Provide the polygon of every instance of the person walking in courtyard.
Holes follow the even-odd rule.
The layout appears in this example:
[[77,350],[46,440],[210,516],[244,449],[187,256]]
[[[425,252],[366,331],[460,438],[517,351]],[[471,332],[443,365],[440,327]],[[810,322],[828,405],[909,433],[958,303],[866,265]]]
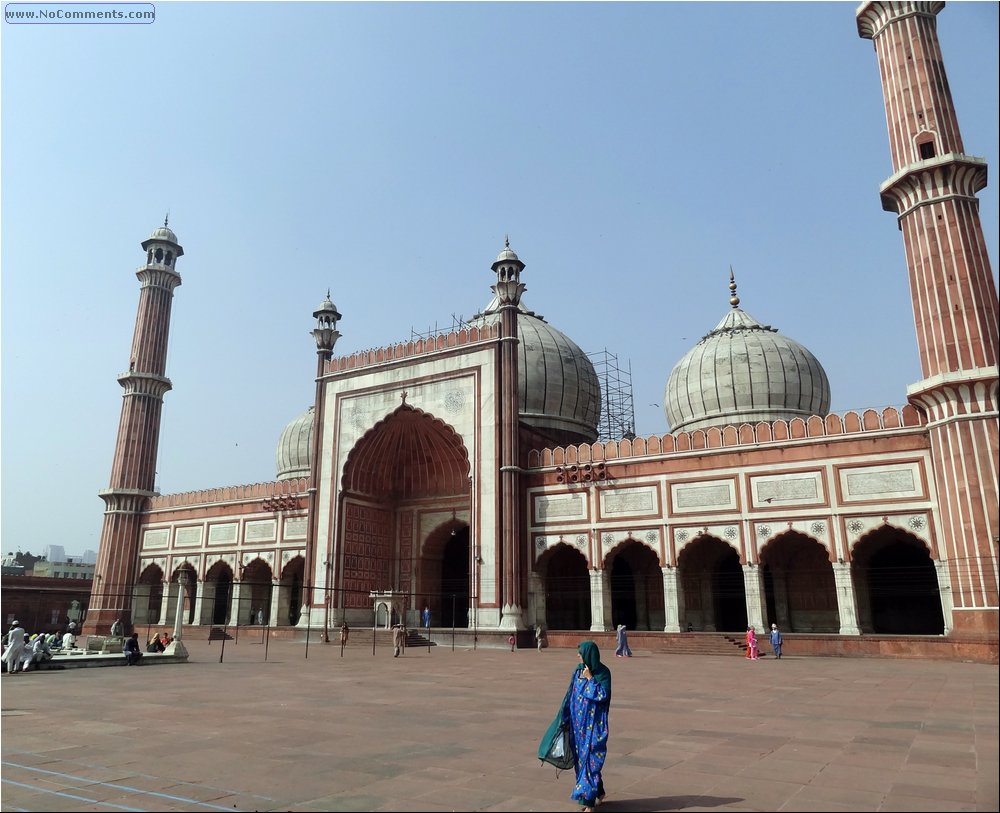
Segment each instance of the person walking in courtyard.
[[340,629],[340,638],[341,656],[343,656],[344,650],[348,642],[349,634],[349,627],[345,619],[342,623]]
[[783,639],[777,624],[773,623],[771,624],[770,641],[774,654],[777,659],[781,658]]
[[578,647],[580,663],[575,667],[562,713],[571,726],[576,773],[576,782],[570,797],[578,803],[583,811],[591,811],[604,800],[605,794],[602,773],[606,758],[609,735],[609,713],[611,698],[611,671],[601,662],[599,648],[594,641],[582,641]]
[[751,624],[747,629],[746,638],[746,659],[756,660],[759,659],[759,653],[757,636],[754,628]]
[[632,652],[628,643],[626,627],[623,623],[617,626],[616,635],[616,646],[615,657],[632,657]]
[[110,637],[123,637],[123,626],[120,618],[116,618],[112,624],[110,628]]
[[431,612],[429,606],[425,605],[425,606],[422,612],[422,622],[425,629],[429,630],[431,618]]
[[543,649],[543,641],[544,633],[543,628],[541,624],[536,624],[535,628],[536,646],[539,652]]
[[392,634],[394,653],[394,657],[399,657],[402,651],[403,639],[403,631],[401,625],[398,624],[393,627]]
[[512,633],[508,638],[508,642],[510,646],[510,651],[513,652],[515,651],[516,639],[515,635]]

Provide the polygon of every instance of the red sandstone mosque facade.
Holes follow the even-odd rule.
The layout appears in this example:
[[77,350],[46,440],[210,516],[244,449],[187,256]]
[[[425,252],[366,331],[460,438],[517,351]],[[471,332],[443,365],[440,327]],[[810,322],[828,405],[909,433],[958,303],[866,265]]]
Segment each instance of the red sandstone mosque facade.
[[492,265],[492,300],[460,331],[335,357],[340,315],[328,295],[316,312],[317,376],[315,405],[286,427],[280,438],[274,482],[160,496],[153,489],[162,399],[171,386],[164,374],[171,302],[183,249],[166,223],[145,240],[139,305],[116,448],[88,624],[99,633],[121,616],[137,625],[172,621],[180,594],[187,624],[254,623],[324,630],[342,622],[370,626],[380,591],[392,596],[377,612],[402,612],[412,627],[430,606],[434,626],[503,630],[611,630],[620,622],[637,631],[736,631],[778,623],[783,631],[856,640],[866,635],[935,636],[954,643],[954,654],[985,647],[995,660],[998,623],[998,302],[978,214],[977,192],[986,185],[986,163],[964,151],[935,31],[941,2],[870,2],[857,11],[858,32],[874,44],[882,79],[893,171],[881,187],[883,207],[896,215],[903,238],[923,378],[908,388],[904,407],[830,415],[827,377],[811,352],[744,312],[731,277],[730,310],[676,365],[664,393],[671,434],[598,442],[601,392],[593,366],[578,346],[524,304],[523,262],[507,244]]

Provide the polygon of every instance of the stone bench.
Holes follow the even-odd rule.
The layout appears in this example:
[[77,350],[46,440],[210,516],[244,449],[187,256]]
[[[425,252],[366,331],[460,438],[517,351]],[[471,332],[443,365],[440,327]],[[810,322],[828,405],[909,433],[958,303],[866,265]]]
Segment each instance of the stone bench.
[[103,654],[110,653],[118,654],[123,652],[124,637],[118,636],[102,636],[90,635],[87,640],[86,651],[89,653],[101,653]]

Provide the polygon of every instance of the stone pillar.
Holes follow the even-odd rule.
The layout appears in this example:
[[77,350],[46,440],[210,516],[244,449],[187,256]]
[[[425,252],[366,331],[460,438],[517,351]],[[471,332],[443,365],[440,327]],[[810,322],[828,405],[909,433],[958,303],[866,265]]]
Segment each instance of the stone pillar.
[[711,574],[707,572],[702,572],[699,576],[699,585],[701,597],[702,609],[702,629],[705,631],[716,631],[715,616],[715,607],[712,589],[711,578]]
[[[202,588],[197,590],[194,606],[194,624],[200,625],[204,623],[202,616],[206,587],[210,583],[202,582]],[[211,592],[214,598],[214,588]],[[209,607],[213,603],[209,600]]]
[[173,636],[173,640],[167,647],[164,654],[182,656],[186,658],[188,653],[182,642],[184,607],[184,598],[186,590],[187,580],[187,574],[181,569],[178,578],[178,599],[175,606],[175,612]]
[[765,628],[763,614],[763,599],[764,593],[763,574],[759,565],[755,563],[751,563],[742,566],[743,572],[748,625],[752,626],[759,633],[763,633]]
[[[282,590],[279,582],[272,586],[269,616],[265,621],[266,626],[275,627],[281,625],[288,625],[288,611],[290,608],[290,603],[287,599],[284,603],[285,609],[285,613],[283,619],[279,616],[282,606],[281,598]],[[290,593],[290,587],[287,592]],[[289,594],[288,599],[291,599]]]
[[788,631],[792,630],[790,615],[788,607],[787,584],[787,573],[783,570],[779,570],[771,569],[774,595],[776,622],[781,630]]
[[683,590],[679,570],[675,567],[668,566],[661,569],[662,573],[665,616],[664,632],[681,632],[681,622],[684,611],[684,603]]
[[242,582],[233,582],[229,623],[233,625],[241,625],[245,622],[241,615],[242,601]]
[[529,575],[529,587],[532,603],[534,623],[537,625],[547,626],[546,613],[546,602],[544,581],[541,576],[537,571],[532,570]]
[[949,563],[944,560],[935,560],[934,562],[939,590],[939,594],[944,622],[944,635],[949,635],[953,628],[953,613],[954,605],[951,587],[951,577]]
[[847,563],[833,563],[832,565],[835,581],[841,635],[860,635],[861,631],[858,624],[858,612],[854,586],[851,577],[851,566]]
[[605,570],[591,569],[590,574],[591,613],[592,617],[591,631],[608,631],[611,627],[611,600],[609,579]]
[[171,582],[165,581],[163,586],[158,624],[166,625],[170,622],[169,609],[171,593],[173,586]]

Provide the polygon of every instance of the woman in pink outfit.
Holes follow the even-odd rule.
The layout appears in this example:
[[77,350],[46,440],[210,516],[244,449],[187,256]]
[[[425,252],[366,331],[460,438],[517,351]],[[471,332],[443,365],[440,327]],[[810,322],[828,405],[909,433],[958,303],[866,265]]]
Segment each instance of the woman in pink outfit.
[[746,636],[746,658],[754,660],[759,659],[759,651],[756,633],[753,626],[748,626]]

